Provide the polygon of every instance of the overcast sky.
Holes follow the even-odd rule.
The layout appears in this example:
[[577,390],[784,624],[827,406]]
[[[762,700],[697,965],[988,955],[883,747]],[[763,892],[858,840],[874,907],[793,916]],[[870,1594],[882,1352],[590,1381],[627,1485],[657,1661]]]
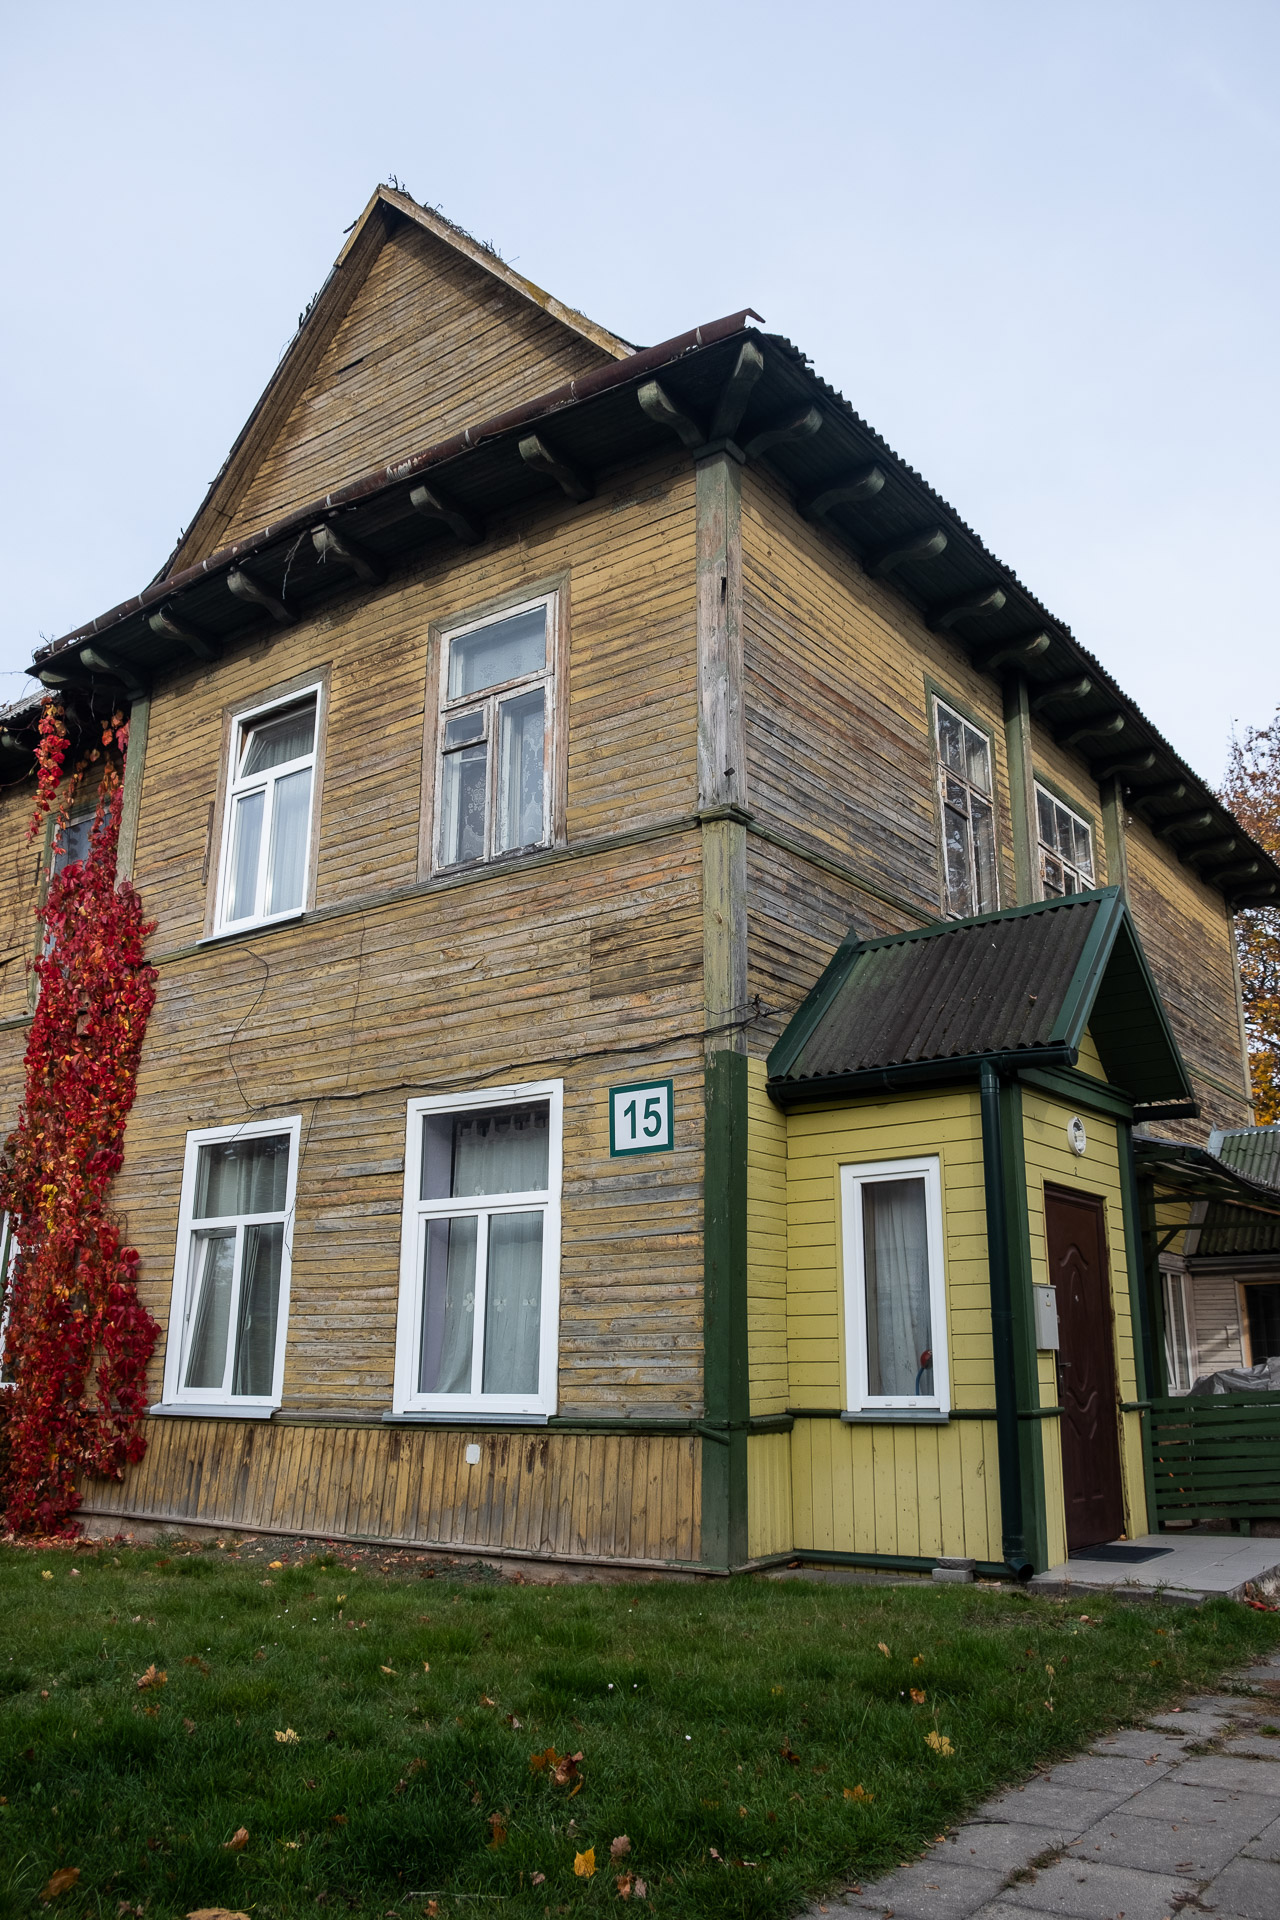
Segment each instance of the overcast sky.
[[186,524],[375,183],[394,175],[560,297],[642,345],[750,304],[786,335],[1112,671],[1200,773],[1220,779],[1233,721],[1266,721],[1280,702],[1280,615],[1274,582],[1280,433],[1279,0],[874,0],[649,4],[334,5],[333,0],[38,6],[4,0],[0,92],[7,254],[0,332],[4,581],[0,697],[16,696],[33,649],[142,588]]

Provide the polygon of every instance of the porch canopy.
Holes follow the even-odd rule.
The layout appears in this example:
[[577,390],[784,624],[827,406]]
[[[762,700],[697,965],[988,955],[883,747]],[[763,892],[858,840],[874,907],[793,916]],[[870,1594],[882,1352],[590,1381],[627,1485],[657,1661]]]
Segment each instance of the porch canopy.
[[783,1108],[850,1095],[977,1077],[988,1061],[1004,1072],[1075,1067],[1088,1029],[1109,1084],[1130,1103],[1136,1120],[1196,1115],[1192,1086],[1120,889],[1112,887],[868,940],[852,930],[769,1054],[769,1095]]

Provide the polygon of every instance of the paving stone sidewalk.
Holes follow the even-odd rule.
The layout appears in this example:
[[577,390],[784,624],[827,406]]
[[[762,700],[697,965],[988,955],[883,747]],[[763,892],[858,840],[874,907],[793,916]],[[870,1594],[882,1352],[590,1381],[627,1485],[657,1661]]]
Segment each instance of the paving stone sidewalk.
[[850,1911],[902,1920],[1108,1920],[1194,1920],[1280,1920],[1280,1733],[1264,1734],[1262,1727],[1280,1727],[1280,1659],[1278,1654],[1237,1677],[1241,1692],[1200,1697],[1135,1727],[1101,1738],[1091,1750],[993,1798],[917,1862],[876,1883],[844,1888],[800,1918]]

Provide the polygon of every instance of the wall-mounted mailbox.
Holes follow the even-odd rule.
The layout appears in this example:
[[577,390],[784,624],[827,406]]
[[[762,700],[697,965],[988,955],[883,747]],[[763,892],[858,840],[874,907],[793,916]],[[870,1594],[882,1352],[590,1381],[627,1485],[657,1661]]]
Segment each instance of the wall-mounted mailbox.
[[1059,1347],[1059,1332],[1056,1293],[1053,1285],[1036,1285],[1032,1287],[1036,1349],[1057,1351]]

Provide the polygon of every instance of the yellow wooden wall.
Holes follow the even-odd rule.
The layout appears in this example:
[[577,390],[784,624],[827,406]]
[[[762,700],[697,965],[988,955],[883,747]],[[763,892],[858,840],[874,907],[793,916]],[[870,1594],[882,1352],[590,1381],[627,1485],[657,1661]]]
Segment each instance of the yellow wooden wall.
[[766,1064],[759,1058],[748,1059],[748,1135],[747,1224],[750,1406],[752,1416],[784,1413],[789,1405],[787,1241],[787,1123],[785,1115],[771,1102],[766,1091]]
[[[852,1100],[836,1106],[794,1110],[788,1117],[788,1332],[792,1407],[839,1411],[844,1405],[839,1169],[842,1164],[936,1153],[941,1161],[949,1359],[953,1405],[961,1409],[993,1409],[994,1389],[979,1105],[973,1088]],[[948,1424],[856,1422],[827,1418],[798,1420],[792,1438],[794,1545],[834,1551],[920,1556],[958,1553],[985,1560],[1001,1558],[994,1421],[957,1420]]]
[[793,1435],[789,1432],[750,1433],[747,1444],[748,1480],[748,1557],[753,1560],[792,1552],[795,1545],[792,1499],[793,1482],[792,1451]]
[[[1132,1402],[1138,1398],[1133,1320],[1130,1299],[1117,1130],[1116,1123],[1097,1113],[1083,1114],[1087,1136],[1086,1154],[1077,1157],[1068,1143],[1066,1125],[1076,1110],[1067,1102],[1024,1088],[1024,1144],[1033,1282],[1048,1285],[1050,1277],[1045,1234],[1045,1182],[1100,1197],[1104,1200],[1114,1326],[1117,1384],[1120,1401]],[[1147,1531],[1147,1523],[1140,1415],[1120,1414],[1126,1527],[1130,1536]],[[1051,1564],[1067,1557],[1062,1503],[1061,1454],[1056,1420],[1041,1421],[1045,1448],[1045,1473],[1049,1518],[1059,1527],[1058,1549],[1050,1538]],[[1041,1404],[1057,1404],[1056,1382],[1050,1355],[1039,1355]]]
[[[700,1544],[700,1439],[678,1434],[628,1435],[456,1428],[286,1424],[160,1417],[147,1422],[148,1454],[122,1484],[91,1482],[85,1485],[85,1516],[128,1518],[493,1552],[667,1566],[696,1562]],[[465,1459],[469,1445],[480,1449],[476,1465]]]

